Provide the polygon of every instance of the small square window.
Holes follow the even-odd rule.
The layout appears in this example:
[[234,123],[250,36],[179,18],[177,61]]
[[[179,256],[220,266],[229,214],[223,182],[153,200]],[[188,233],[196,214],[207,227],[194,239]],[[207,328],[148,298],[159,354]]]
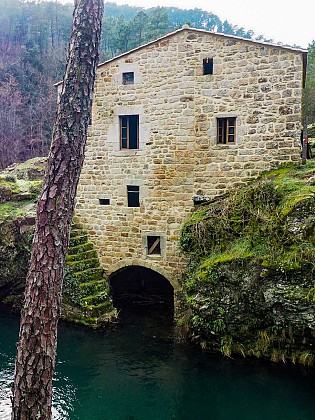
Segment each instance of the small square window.
[[140,190],[139,186],[127,186],[127,193],[128,207],[140,207]]
[[159,236],[147,236],[147,254],[150,255],[161,255],[161,237]]
[[120,149],[139,149],[139,115],[125,115],[120,117]]
[[110,199],[104,198],[99,198],[99,204],[102,205],[110,205]]
[[204,59],[203,60],[203,74],[206,75],[212,75],[213,73],[213,58],[206,58]]
[[123,74],[123,84],[125,85],[130,84],[134,84],[134,72],[126,72],[124,73]]
[[236,142],[236,117],[230,117],[226,118],[217,118],[217,144],[235,144]]

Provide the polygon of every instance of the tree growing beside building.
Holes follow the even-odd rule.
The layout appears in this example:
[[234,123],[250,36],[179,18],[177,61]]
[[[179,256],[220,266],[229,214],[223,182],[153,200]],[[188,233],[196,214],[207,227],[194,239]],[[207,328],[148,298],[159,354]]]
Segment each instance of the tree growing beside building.
[[77,185],[83,163],[87,129],[90,117],[92,99],[98,56],[103,8],[103,0],[76,0],[66,70],[54,128],[44,184],[37,206],[37,216],[30,265],[26,283],[24,306],[22,310],[18,348],[15,367],[15,376],[12,403],[12,419],[51,419],[52,395],[52,379],[54,372],[57,341],[57,327],[59,318],[65,259],[69,241],[69,232],[73,214]]
[[303,96],[303,116],[307,123],[308,124],[315,124],[315,40],[309,45],[308,52],[308,57],[306,79],[306,83]]

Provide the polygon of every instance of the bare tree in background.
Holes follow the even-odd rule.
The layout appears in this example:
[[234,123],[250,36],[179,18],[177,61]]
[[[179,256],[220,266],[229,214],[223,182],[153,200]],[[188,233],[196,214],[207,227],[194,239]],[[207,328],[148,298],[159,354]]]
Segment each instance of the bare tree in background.
[[60,310],[65,259],[69,241],[69,233],[73,215],[77,185],[83,163],[87,129],[89,121],[98,55],[103,9],[103,0],[76,0],[66,70],[52,138],[52,143],[48,159],[48,164],[42,193],[37,204],[37,218],[34,236],[29,270],[26,282],[25,301],[22,311],[19,340],[15,368],[15,374],[12,404],[12,419],[34,420],[39,419],[51,419],[52,395],[52,380],[54,372],[57,342],[57,327]]
[[16,134],[17,133],[22,131],[22,119],[20,115],[22,110],[22,98],[17,81],[14,77],[8,76],[6,80],[0,83],[0,107],[1,111],[0,126],[0,170],[5,168],[12,163],[12,157],[16,162],[19,155],[19,148],[20,144]]

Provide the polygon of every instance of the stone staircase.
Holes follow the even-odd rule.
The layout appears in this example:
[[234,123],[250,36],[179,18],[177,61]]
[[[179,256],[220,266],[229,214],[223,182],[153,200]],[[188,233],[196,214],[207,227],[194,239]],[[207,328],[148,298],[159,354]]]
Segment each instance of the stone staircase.
[[95,250],[93,244],[89,242],[87,234],[78,223],[74,223],[71,228],[70,243],[66,260],[66,265],[63,295],[62,317],[73,322],[95,328],[107,326],[117,319],[117,311],[113,306],[110,298],[108,285]]

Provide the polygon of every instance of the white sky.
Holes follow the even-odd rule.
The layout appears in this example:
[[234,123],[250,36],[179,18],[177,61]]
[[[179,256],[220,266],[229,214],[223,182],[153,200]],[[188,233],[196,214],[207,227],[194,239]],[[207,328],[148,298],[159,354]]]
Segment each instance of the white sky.
[[[146,8],[160,6],[173,6],[185,9],[198,8],[205,10],[210,11],[219,16],[222,21],[227,20],[232,24],[244,27],[246,30],[251,29],[255,32],[255,35],[263,34],[266,38],[271,38],[276,42],[280,42],[291,45],[295,44],[305,48],[315,39],[315,0],[211,0],[110,0],[118,4],[128,4],[134,6],[141,6]],[[63,2],[72,0],[62,0]]]

